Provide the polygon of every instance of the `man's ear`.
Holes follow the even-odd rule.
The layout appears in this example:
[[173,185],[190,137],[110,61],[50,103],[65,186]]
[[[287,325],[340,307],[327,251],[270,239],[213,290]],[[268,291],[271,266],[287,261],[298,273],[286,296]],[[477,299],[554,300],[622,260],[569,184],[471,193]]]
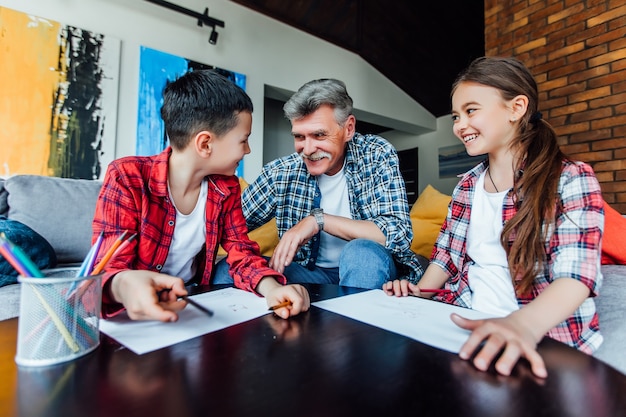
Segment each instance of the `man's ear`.
[[346,132],[345,142],[347,142],[351,140],[355,133],[355,131],[356,119],[354,115],[350,115],[346,121],[344,125],[344,128]]
[[214,141],[213,135],[208,131],[199,131],[194,138],[194,146],[198,154],[202,157],[207,157],[211,155],[212,149],[213,139]]

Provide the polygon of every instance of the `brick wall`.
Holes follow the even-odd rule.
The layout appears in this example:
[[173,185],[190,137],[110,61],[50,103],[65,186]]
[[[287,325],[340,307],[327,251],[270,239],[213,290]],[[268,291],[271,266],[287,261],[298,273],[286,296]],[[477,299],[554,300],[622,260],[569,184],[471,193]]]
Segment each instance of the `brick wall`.
[[514,56],[523,61],[533,73],[538,83],[540,95],[539,109],[557,132],[562,150],[573,158],[587,162],[593,167],[600,182],[604,198],[610,205],[621,213],[626,215],[626,1],[620,0],[485,0],[485,55]]

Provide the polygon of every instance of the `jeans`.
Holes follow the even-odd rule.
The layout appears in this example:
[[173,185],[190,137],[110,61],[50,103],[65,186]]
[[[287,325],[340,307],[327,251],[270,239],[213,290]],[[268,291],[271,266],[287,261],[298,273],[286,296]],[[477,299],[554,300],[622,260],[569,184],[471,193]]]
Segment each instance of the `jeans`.
[[[371,289],[380,289],[384,282],[397,278],[397,269],[391,253],[383,246],[373,241],[365,239],[356,239],[351,241],[345,246],[340,255],[338,268],[326,268],[316,267],[313,271],[295,262],[286,267],[284,273],[289,284],[299,283],[338,284],[344,286]],[[224,258],[216,264],[213,284],[233,284],[233,280],[228,271],[229,267]]]

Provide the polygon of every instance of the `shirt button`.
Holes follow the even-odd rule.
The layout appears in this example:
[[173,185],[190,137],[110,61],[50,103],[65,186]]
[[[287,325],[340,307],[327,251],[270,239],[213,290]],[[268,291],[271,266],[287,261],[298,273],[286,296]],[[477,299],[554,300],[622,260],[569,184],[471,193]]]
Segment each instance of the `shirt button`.
[[159,265],[161,264],[157,265],[156,264],[156,268],[158,271],[162,271],[161,270],[163,267],[163,265]]
[[174,226],[174,221],[170,220],[169,222],[168,220],[168,225],[170,226]]

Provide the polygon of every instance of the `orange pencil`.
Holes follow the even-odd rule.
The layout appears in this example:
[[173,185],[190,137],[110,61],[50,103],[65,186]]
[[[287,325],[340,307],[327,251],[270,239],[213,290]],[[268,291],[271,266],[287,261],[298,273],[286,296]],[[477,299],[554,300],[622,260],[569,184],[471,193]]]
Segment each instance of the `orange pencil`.
[[290,301],[285,301],[276,305],[269,307],[268,311],[273,311],[278,309],[292,305],[292,302]]
[[97,275],[101,272],[112,257],[118,247],[122,244],[125,237],[128,232],[127,230],[122,233],[105,254],[101,261],[95,266],[91,274],[92,275]]
[[109,260],[111,260],[124,250],[124,248],[130,244],[130,242],[136,238],[137,234],[136,233],[132,235],[121,244],[115,251]]

